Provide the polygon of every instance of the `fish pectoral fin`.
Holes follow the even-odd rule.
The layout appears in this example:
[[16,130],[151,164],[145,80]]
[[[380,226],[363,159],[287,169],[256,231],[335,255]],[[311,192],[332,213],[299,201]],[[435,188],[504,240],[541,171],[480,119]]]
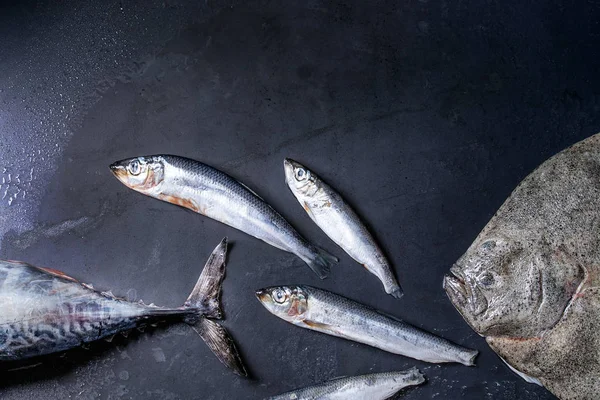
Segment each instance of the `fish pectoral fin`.
[[241,376],[248,376],[247,372],[244,366],[233,340],[223,326],[215,322],[205,318],[202,319],[191,327],[196,331],[219,360],[225,365],[233,370],[237,374]]
[[302,206],[311,219],[314,219],[315,217],[313,213],[310,205],[305,201],[302,204]]
[[335,332],[335,330],[331,325],[305,319],[305,320],[302,321],[307,327],[314,330],[330,332]]
[[199,278],[194,288],[184,304],[184,308],[197,308],[202,315],[209,317],[220,319],[222,316],[219,299],[221,290],[221,285],[225,275],[225,261],[227,249],[227,238],[224,238],[214,250],[209,257]]

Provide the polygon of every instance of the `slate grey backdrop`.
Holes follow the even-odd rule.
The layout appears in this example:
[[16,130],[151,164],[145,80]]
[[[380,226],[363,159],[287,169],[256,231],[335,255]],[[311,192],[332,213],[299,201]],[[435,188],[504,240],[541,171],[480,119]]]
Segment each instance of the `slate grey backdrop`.
[[[514,376],[454,310],[441,288],[442,277],[521,179],[543,160],[572,143],[600,131],[597,57],[600,43],[599,6],[593,2],[521,1],[350,1],[263,2],[257,1],[95,1],[4,1],[0,7],[0,198],[1,257],[55,268],[122,296],[174,307],[182,303],[193,286],[207,256],[224,235],[232,242],[223,294],[227,327],[234,337],[255,380],[240,379],[225,369],[189,327],[180,324],[38,360],[36,368],[12,370],[24,365],[2,366],[2,398],[161,399],[254,399],[339,376],[406,368],[416,365],[428,376],[427,385],[406,392],[403,398],[550,399],[551,394]],[[107,166],[118,158],[157,153],[172,153],[199,159],[227,172],[252,187],[305,235],[342,258],[327,280],[321,282],[300,260],[214,221],[130,191],[111,176]],[[341,293],[481,352],[476,367],[430,365],[294,327],[268,314],[252,295],[261,286],[301,282]],[[393,263],[407,295],[399,301],[385,295],[378,281],[336,247],[306,216],[284,184],[283,157],[299,159],[336,187],[366,219]]]

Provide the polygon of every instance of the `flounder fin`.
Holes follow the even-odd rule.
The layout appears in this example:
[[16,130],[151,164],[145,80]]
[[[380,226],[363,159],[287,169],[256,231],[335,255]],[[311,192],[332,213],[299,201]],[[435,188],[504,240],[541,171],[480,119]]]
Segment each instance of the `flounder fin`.
[[227,249],[227,238],[224,238],[213,251],[208,259],[200,276],[194,288],[184,304],[184,308],[195,308],[204,316],[218,319],[222,318],[222,312],[220,306],[220,299],[221,285],[225,275],[225,261]]
[[543,387],[542,383],[536,378],[530,376],[520,371],[519,371],[513,367],[505,360],[501,357],[499,358],[516,374],[526,381],[526,382],[536,384]]
[[219,360],[225,365],[233,370],[237,374],[241,376],[248,376],[247,372],[242,362],[239,354],[233,340],[225,329],[218,323],[205,318],[202,319],[192,326],[192,327],[200,336]]

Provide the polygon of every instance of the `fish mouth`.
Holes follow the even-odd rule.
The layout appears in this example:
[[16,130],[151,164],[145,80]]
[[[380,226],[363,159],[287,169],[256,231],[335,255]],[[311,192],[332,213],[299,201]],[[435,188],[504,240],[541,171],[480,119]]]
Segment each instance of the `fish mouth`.
[[285,166],[294,167],[302,167],[302,165],[296,161],[290,158],[285,158],[284,161],[284,168]]
[[444,275],[443,287],[452,302],[461,313],[466,309],[470,312],[472,316],[476,316],[485,312],[488,307],[488,302],[484,294],[474,283],[464,276],[458,266],[454,265],[450,270],[449,274]]
[[293,160],[289,158],[285,158],[283,163],[284,165],[284,171],[286,179],[287,180],[291,179],[293,177],[294,173],[294,167],[300,164],[298,164],[298,163]]
[[114,162],[116,163],[112,163],[109,167],[111,171],[119,180],[123,181],[127,174],[126,168],[119,162]]
[[468,297],[467,286],[464,279],[458,270],[457,266],[453,266],[448,274],[445,275],[443,282],[443,288],[454,305],[462,307],[466,306]]
[[255,294],[258,300],[262,303],[263,303],[267,302],[268,296],[269,298],[268,290],[263,288],[263,289],[256,290]]

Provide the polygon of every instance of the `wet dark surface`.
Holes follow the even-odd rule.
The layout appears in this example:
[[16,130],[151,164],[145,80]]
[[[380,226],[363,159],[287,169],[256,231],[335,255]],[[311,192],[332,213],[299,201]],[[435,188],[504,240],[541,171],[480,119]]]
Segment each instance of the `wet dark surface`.
[[[340,376],[419,367],[429,379],[426,385],[406,392],[403,398],[550,399],[551,394],[513,375],[453,309],[441,287],[442,278],[521,179],[537,165],[557,151],[600,130],[600,86],[596,64],[600,42],[599,5],[592,2],[564,6],[559,2],[412,1],[404,2],[303,2],[303,7],[275,2],[101,2],[4,2],[0,9],[0,153],[5,184],[0,190],[3,229],[0,256],[60,269],[83,281],[127,298],[171,306],[180,305],[190,292],[209,253],[225,235],[232,243],[223,295],[227,327],[236,340],[254,380],[240,379],[224,368],[188,326],[176,325],[34,361],[35,368],[7,371],[24,365],[4,365],[0,380],[3,399],[47,398],[255,399]],[[128,190],[109,173],[108,164],[124,157],[167,152],[197,159],[224,170],[253,188],[307,237],[341,257],[328,280],[320,281],[299,259],[219,223]],[[480,352],[476,367],[427,364],[291,326],[268,313],[253,296],[254,290],[267,285],[301,283],[325,288],[380,309]],[[285,186],[282,161],[288,156],[308,165],[339,190],[366,220],[394,264],[406,294],[400,301],[385,295],[377,279],[344,254],[309,219]]]

